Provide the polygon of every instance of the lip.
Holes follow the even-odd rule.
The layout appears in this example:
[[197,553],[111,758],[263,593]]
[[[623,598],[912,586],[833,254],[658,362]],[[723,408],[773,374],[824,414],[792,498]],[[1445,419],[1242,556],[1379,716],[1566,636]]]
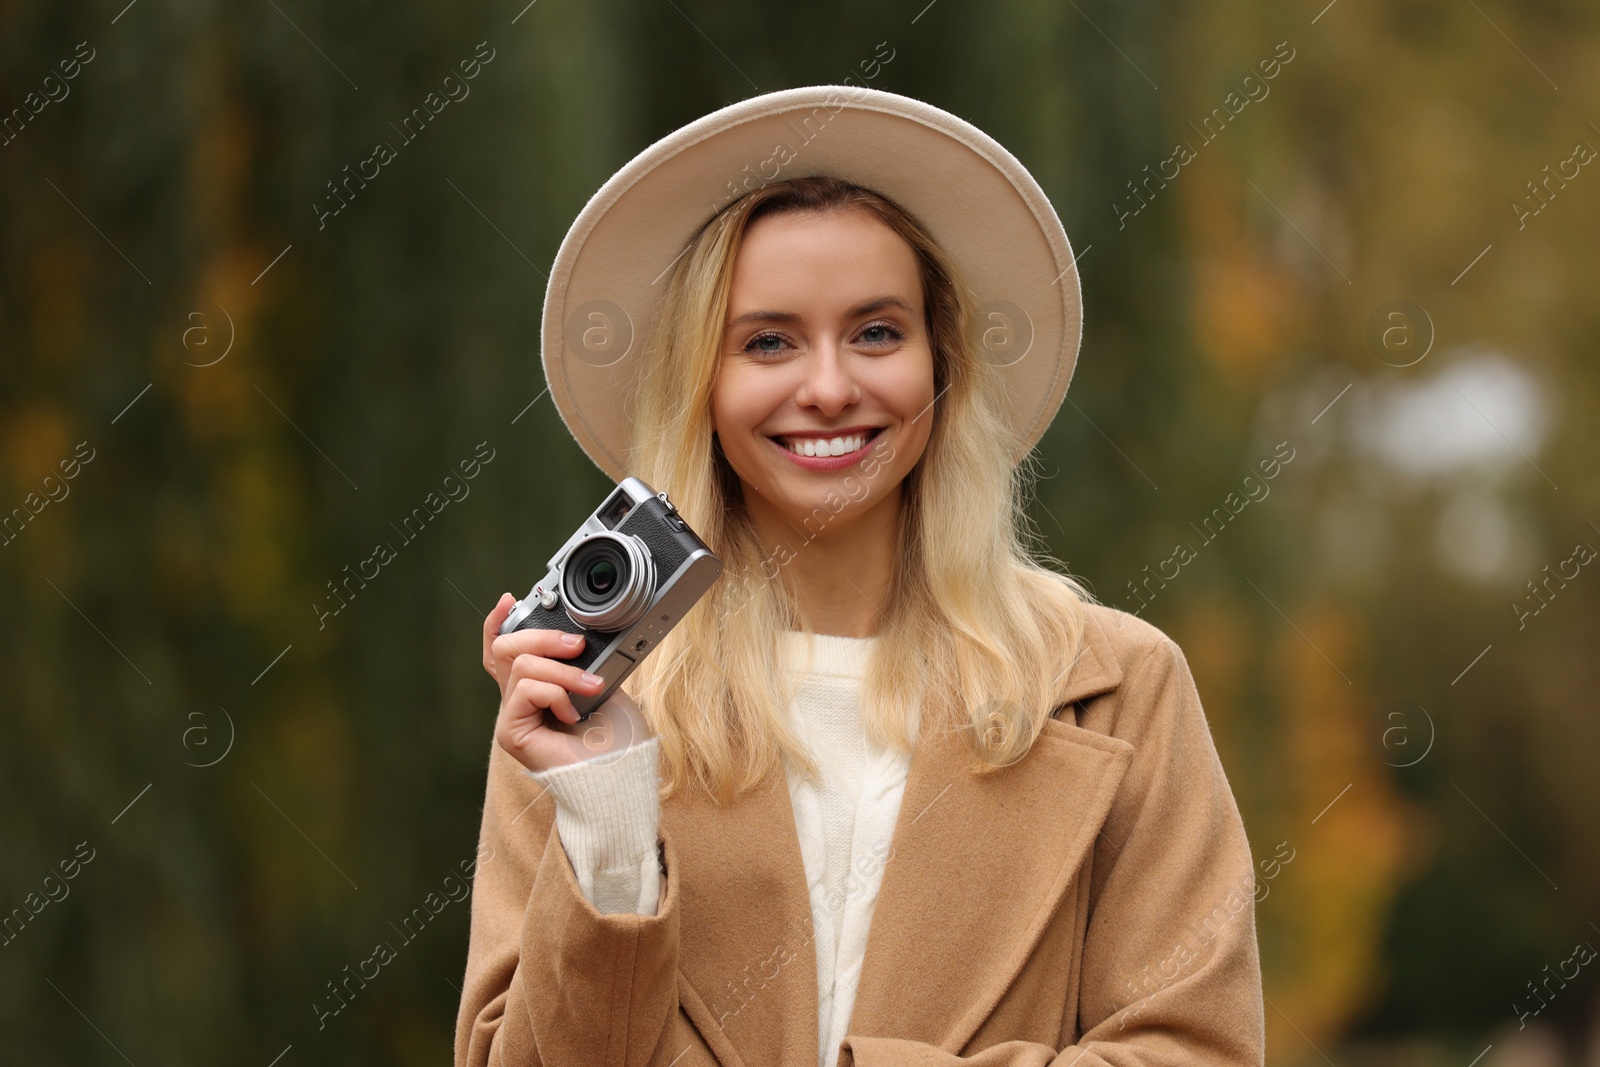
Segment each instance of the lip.
[[860,432],[868,433],[884,429],[884,426],[869,424],[856,425],[824,430],[804,430],[768,435],[772,437],[782,437],[824,439],[847,436]]
[[[836,471],[854,466],[867,457],[882,438],[887,428],[866,426],[845,430],[828,435],[828,440],[835,436],[845,436],[850,433],[865,431],[877,431],[857,451],[834,457],[808,457],[793,452],[771,436],[766,438],[776,450],[802,468],[815,471]],[[782,436],[814,436],[807,434],[792,434]]]

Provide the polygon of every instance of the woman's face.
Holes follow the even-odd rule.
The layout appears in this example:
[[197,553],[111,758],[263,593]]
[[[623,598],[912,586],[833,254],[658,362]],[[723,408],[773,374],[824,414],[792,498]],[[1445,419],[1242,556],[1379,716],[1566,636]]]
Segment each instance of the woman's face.
[[792,212],[762,217],[748,227],[736,257],[712,415],[722,450],[743,484],[746,504],[757,523],[770,529],[787,522],[804,538],[844,530],[885,500],[898,508],[900,483],[924,452],[932,428],[934,392],[932,351],[925,327],[920,275],[913,247],[884,223],[860,209],[822,212]]

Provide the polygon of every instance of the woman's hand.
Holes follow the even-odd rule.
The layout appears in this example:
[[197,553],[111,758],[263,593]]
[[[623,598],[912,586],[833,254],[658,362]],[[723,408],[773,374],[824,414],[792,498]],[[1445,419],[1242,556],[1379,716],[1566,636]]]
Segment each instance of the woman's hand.
[[495,679],[502,693],[495,733],[497,742],[526,769],[536,772],[589,759],[628,747],[651,736],[649,726],[637,705],[620,687],[582,723],[570,698],[573,693],[592,695],[604,689],[603,681],[585,682],[583,669],[562,661],[578,655],[584,647],[584,637],[556,630],[526,629],[500,636],[499,629],[517,601],[507,592],[484,620],[483,667]]

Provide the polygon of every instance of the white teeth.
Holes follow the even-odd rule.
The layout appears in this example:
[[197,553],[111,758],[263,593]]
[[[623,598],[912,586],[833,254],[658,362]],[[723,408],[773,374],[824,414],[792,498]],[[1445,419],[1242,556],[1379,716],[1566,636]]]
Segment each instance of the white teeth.
[[867,439],[867,434],[857,434],[849,437],[837,437],[830,439],[799,438],[781,441],[791,452],[811,457],[826,457],[846,455],[857,451],[863,447]]

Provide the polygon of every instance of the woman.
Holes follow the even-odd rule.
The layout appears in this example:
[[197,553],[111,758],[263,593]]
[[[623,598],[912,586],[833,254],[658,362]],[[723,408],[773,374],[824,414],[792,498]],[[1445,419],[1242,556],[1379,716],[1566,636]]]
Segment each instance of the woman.
[[[642,153],[595,195],[558,253],[546,299],[544,359],[553,399],[584,450],[613,478],[633,473],[668,496],[724,562],[724,576],[591,720],[578,727],[569,693],[595,693],[554,630],[496,635],[514,601],[506,594],[484,622],[484,665],[502,689],[484,816],[455,1060],[464,1064],[1129,1065],[1262,1064],[1264,1032],[1250,849],[1181,650],[1147,622],[1093,603],[1077,583],[1033,560],[1023,539],[1023,459],[1059,405],[1077,352],[1077,278],[1061,224],[1023,166],[974,127],[925,104],[879,91],[816,87],[754,97],[697,121]],[[653,319],[646,344],[631,344],[634,318]]]

